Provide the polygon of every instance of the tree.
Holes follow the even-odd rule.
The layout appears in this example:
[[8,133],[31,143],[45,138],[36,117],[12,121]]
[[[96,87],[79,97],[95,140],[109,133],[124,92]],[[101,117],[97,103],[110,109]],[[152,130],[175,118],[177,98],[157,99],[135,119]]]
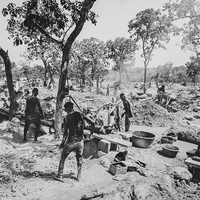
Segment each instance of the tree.
[[100,77],[104,75],[103,72],[108,63],[106,61],[105,50],[105,46],[104,42],[92,37],[88,39],[83,39],[81,42],[81,49],[83,56],[83,57],[89,66],[89,71],[90,71],[89,75],[90,85],[90,91],[92,88],[94,79],[96,78],[97,82],[97,90],[99,90],[99,81]]
[[[35,37],[32,36],[31,40],[28,43],[27,41],[27,46],[26,50],[23,55],[23,57],[25,57],[28,62],[34,60],[41,60],[44,66],[44,70],[41,70],[44,72],[44,76],[42,78],[44,81],[44,86],[47,86],[47,82],[48,78],[50,79],[49,84],[54,81],[53,78],[53,74],[58,74],[59,71],[58,66],[60,66],[61,60],[61,52],[59,48],[56,44],[53,43],[53,44],[46,40],[45,39],[43,36],[44,35],[37,36],[39,35],[35,35]],[[53,64],[54,62],[55,64],[55,65]],[[55,70],[54,68],[55,66]]]
[[126,63],[126,62],[130,62],[132,61],[134,57],[135,51],[137,48],[136,44],[135,43],[132,39],[127,39],[123,37],[117,37],[114,41],[110,40],[109,39],[106,43],[107,53],[108,58],[113,60],[114,64],[115,62],[114,70],[119,72],[119,87],[120,87],[122,79],[122,74],[124,71],[124,67]]
[[81,80],[80,84],[82,85],[80,86],[84,85],[86,80],[90,83],[90,89],[91,91],[94,79],[96,79],[97,83],[97,92],[99,89],[99,83],[105,75],[107,71],[106,68],[108,64],[106,55],[105,54],[105,43],[95,38],[90,37],[92,38],[86,39],[81,40],[83,41],[76,41],[73,45],[71,53],[72,60],[71,66],[72,66],[70,71],[73,76]]
[[69,76],[73,78],[78,81],[82,90],[86,83],[86,81],[89,81],[89,66],[90,68],[89,62],[84,56],[84,48],[82,48],[83,41],[75,41],[72,46],[70,56],[71,54],[70,63],[69,72]]
[[[174,31],[174,35],[180,35],[183,37],[182,42],[182,49],[186,49],[195,52],[197,55],[200,50],[200,2],[197,0],[176,0],[168,2],[164,6],[164,10],[167,10],[170,19],[174,24],[175,26]],[[180,27],[177,22],[182,22]]]
[[187,74],[190,79],[191,77],[191,79],[194,84],[195,87],[196,84],[198,75],[200,75],[200,67],[198,61],[199,60],[195,57],[191,57],[191,59],[190,57],[191,61],[186,63],[187,70]]
[[13,82],[11,68],[12,68],[11,66],[11,62],[9,57],[8,52],[4,51],[0,46],[0,55],[3,59],[5,67],[6,77],[8,89],[10,100],[9,116],[8,116],[10,121],[15,115],[16,109],[15,92]]
[[67,76],[68,72],[69,56],[71,47],[77,36],[78,36],[87,20],[93,22],[91,23],[96,24],[96,15],[94,12],[90,11],[92,7],[96,0],[88,0],[78,1],[62,0],[58,1],[54,0],[45,1],[47,0],[28,0],[23,3],[21,7],[17,7],[15,4],[11,3],[5,8],[4,7],[3,12],[4,16],[9,16],[7,29],[14,41],[16,45],[21,43],[26,40],[27,37],[31,38],[32,33],[38,33],[43,35],[46,40],[56,44],[60,47],[62,54],[61,64],[60,69],[60,74],[57,95],[56,104],[55,125],[55,129],[58,134],[61,132],[62,122],[62,107],[64,96],[64,90]]
[[140,43],[138,42],[141,41],[142,51],[142,57],[144,57],[144,93],[146,93],[147,71],[147,67],[152,57],[153,53],[153,51],[157,48],[165,48],[164,43],[166,43],[170,40],[169,36],[171,24],[166,15],[162,15],[160,10],[148,9],[147,8],[146,10],[139,12],[134,19],[130,20],[128,27],[129,28],[129,32],[136,43]]

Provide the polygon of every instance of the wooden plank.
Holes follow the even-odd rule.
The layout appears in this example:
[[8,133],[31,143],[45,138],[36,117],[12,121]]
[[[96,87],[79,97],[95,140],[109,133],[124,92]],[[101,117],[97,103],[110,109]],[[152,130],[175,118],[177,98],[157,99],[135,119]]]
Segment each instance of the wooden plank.
[[119,132],[120,135],[125,138],[130,139],[132,137],[132,133],[124,132]]
[[189,157],[189,158],[185,160],[185,163],[190,166],[197,168],[200,168],[200,162],[195,160],[191,160],[193,159]]
[[115,138],[117,139],[105,139],[111,142],[112,143],[123,146],[127,147],[131,147],[132,145],[132,143],[121,139],[119,139]]
[[[106,138],[103,136],[99,135],[95,133],[94,132],[92,136],[94,136],[92,137],[102,140],[100,139],[104,139],[114,144],[115,144],[123,146],[128,147],[132,146],[132,143],[124,140],[115,138],[116,139]],[[90,134],[90,131],[84,130],[84,134],[87,136],[91,135]]]

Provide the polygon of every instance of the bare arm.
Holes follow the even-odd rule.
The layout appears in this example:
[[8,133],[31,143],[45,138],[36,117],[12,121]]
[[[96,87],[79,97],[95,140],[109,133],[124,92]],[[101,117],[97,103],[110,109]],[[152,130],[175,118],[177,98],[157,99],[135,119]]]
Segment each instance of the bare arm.
[[37,102],[38,107],[41,117],[43,117],[43,111],[40,104],[39,99],[38,100],[38,104]]
[[68,138],[68,126],[66,121],[64,120],[66,120],[64,117],[63,124],[63,138],[61,143],[59,147],[60,149],[64,147],[64,145]]

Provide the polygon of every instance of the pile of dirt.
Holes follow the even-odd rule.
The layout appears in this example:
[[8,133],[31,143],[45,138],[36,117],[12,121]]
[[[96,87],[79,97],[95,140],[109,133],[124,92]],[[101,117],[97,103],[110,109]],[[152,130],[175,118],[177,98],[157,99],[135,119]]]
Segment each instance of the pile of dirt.
[[200,127],[188,125],[184,125],[178,126],[174,125],[172,126],[162,134],[166,134],[166,135],[170,133],[170,134],[172,133],[176,135],[177,135],[179,140],[191,142],[197,144],[199,144],[200,140]]
[[166,109],[159,105],[155,103],[156,102],[152,99],[148,100],[144,100],[139,102],[136,102],[134,107],[132,109],[133,116],[131,119],[131,123],[135,125],[145,126],[156,127],[166,127],[170,126],[174,124],[179,124],[179,117],[177,116],[173,113],[169,113]]
[[[105,154],[99,154],[97,142],[93,140],[85,143],[85,147],[83,157],[83,162],[82,179],[78,184],[75,179],[77,174],[76,163],[76,159],[73,153],[69,155],[65,164],[64,175],[64,183],[55,181],[53,177],[57,174],[60,155],[59,145],[61,141],[54,139],[53,135],[47,134],[39,137],[39,143],[33,143],[30,132],[28,142],[24,144],[21,142],[23,138],[23,128],[18,120],[14,118],[11,122],[5,121],[1,123],[0,134],[0,199],[5,200],[15,199],[26,200],[32,199],[44,200],[49,199],[53,200],[76,199],[120,199],[155,200],[159,199],[168,200],[181,199],[196,200],[200,198],[200,184],[191,181],[191,174],[184,162],[187,157],[185,153],[180,149],[176,157],[172,159],[165,156],[161,153],[162,149],[161,145],[155,142],[153,146],[147,149],[132,147],[117,149],[120,151],[128,150],[127,162],[133,166],[132,171],[114,176],[109,171],[110,161]],[[192,115],[192,108],[186,112],[180,110],[175,113],[170,113],[166,109],[155,103],[153,99],[143,100],[134,103],[136,104],[132,107],[133,115],[131,119],[131,124],[155,127],[172,127],[166,131],[185,137],[189,135],[192,139],[196,139],[200,132],[196,126],[187,126],[188,120],[184,119],[187,113]],[[81,109],[88,108],[95,112],[104,105],[112,102],[112,97],[104,96],[87,92],[82,93],[72,90],[71,95]],[[55,102],[55,95],[44,89],[39,89],[41,99],[44,99],[50,95],[52,98],[51,102]],[[107,138],[122,138],[117,131],[116,133],[106,135]],[[70,100],[66,96],[64,102]],[[124,111],[121,103],[120,111]],[[139,165],[142,163],[146,165]]]

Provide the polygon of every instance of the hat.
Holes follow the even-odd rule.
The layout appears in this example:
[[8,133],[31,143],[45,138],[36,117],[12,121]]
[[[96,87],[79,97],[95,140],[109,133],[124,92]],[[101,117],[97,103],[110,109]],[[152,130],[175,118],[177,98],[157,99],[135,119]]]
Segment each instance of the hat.
[[64,105],[65,109],[67,107],[73,107],[73,103],[71,102],[66,102]]

